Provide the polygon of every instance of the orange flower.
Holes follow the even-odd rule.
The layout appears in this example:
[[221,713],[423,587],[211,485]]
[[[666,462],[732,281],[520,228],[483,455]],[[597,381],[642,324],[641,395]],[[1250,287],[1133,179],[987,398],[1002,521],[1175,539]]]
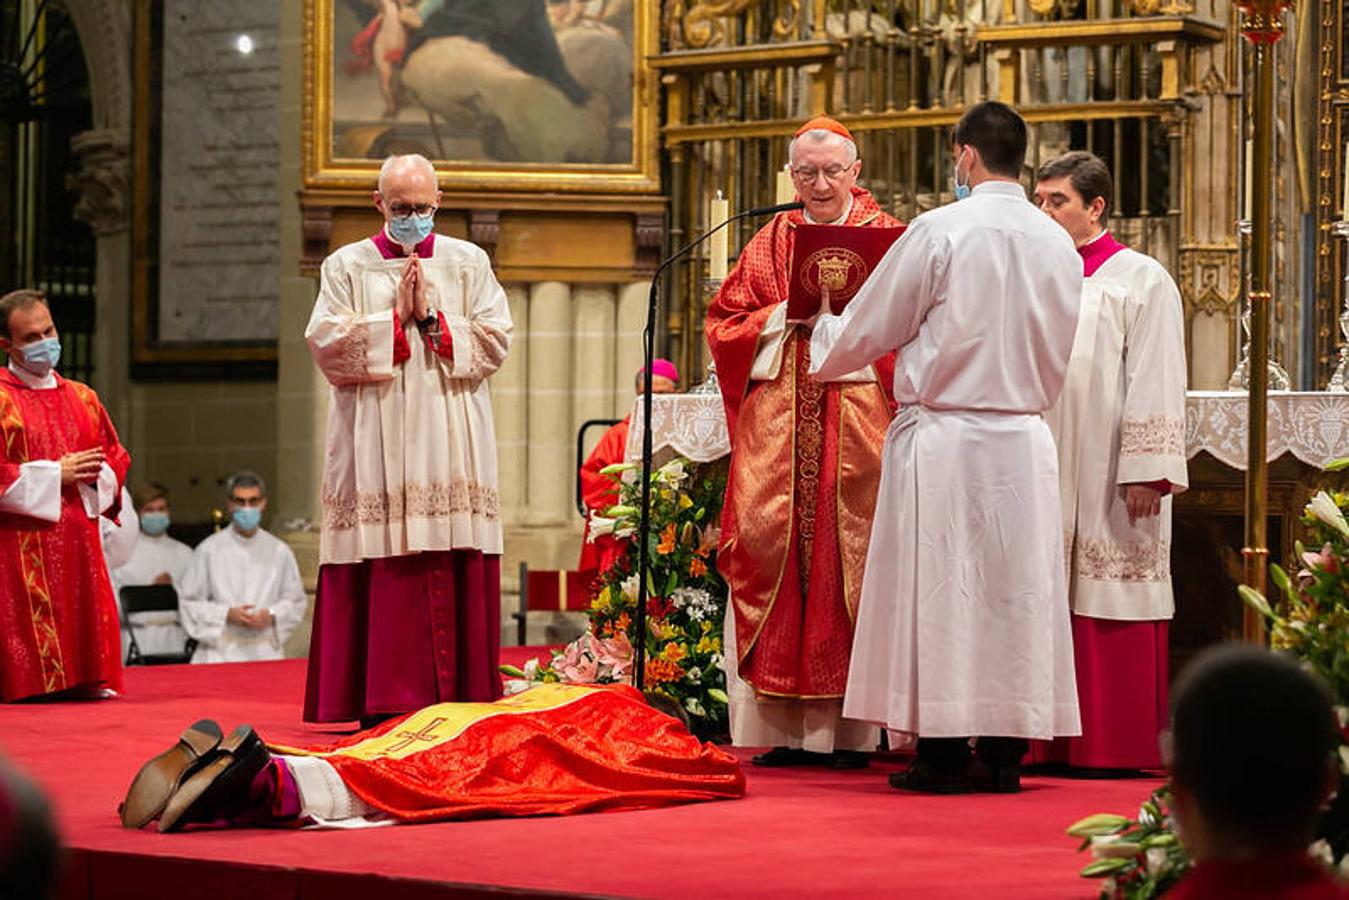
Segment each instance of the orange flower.
[[674,642],[670,642],[665,645],[659,657],[674,663],[682,662],[688,656],[686,647],[682,644]]
[[689,572],[690,577],[698,578],[704,576],[707,572],[707,565],[700,559],[696,557],[690,561]]
[[667,555],[673,552],[675,548],[676,534],[675,524],[671,522],[662,531],[660,536],[661,540],[657,548],[658,555]]
[[649,683],[676,682],[682,680],[686,673],[679,665],[662,658],[657,657],[647,661],[645,669],[645,681]]

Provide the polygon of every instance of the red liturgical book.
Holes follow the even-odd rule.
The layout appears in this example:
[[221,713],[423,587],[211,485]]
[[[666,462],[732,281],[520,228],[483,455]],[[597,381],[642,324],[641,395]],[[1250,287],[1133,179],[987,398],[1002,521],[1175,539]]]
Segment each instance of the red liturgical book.
[[836,315],[840,314],[871,273],[893,243],[905,231],[905,226],[891,227],[867,227],[805,224],[797,227],[791,267],[787,316],[789,321],[808,320],[819,311],[822,291],[829,291],[831,311]]

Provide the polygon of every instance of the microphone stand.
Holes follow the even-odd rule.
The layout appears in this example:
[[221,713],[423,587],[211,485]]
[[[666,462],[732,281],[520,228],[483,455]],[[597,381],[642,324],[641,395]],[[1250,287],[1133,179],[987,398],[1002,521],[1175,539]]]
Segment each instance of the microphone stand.
[[692,240],[661,262],[652,278],[644,334],[642,470],[641,475],[641,502],[638,545],[639,552],[637,605],[635,622],[637,638],[635,647],[634,684],[641,691],[644,686],[644,671],[646,644],[646,608],[648,597],[650,517],[650,498],[653,450],[652,437],[652,369],[654,358],[654,339],[660,280],[666,269],[719,230],[741,219],[802,209],[805,203],[797,202],[748,209],[734,215]]

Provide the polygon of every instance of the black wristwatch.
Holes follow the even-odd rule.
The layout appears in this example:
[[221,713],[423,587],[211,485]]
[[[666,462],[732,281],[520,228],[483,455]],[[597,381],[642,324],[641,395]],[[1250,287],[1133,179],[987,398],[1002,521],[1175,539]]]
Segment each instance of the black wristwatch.
[[418,330],[425,331],[433,328],[439,325],[439,318],[437,314],[432,312],[424,319],[417,321]]

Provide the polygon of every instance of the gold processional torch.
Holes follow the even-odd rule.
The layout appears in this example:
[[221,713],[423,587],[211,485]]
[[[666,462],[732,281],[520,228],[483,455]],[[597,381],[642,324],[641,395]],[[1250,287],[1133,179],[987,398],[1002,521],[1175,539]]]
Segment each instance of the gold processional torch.
[[[1284,34],[1283,13],[1292,6],[1291,0],[1235,0],[1242,14],[1240,32],[1253,46],[1252,84],[1254,92],[1252,111],[1253,124],[1252,159],[1254,187],[1250,215],[1252,226],[1249,285],[1250,341],[1248,407],[1248,453],[1245,487],[1245,543],[1243,550],[1245,583],[1253,589],[1265,594],[1269,551],[1267,545],[1267,395],[1269,384],[1268,359],[1271,308],[1271,237],[1272,227],[1270,190],[1273,145],[1274,105],[1274,46]],[[1243,629],[1248,640],[1263,640],[1265,623],[1257,611],[1245,606]]]

